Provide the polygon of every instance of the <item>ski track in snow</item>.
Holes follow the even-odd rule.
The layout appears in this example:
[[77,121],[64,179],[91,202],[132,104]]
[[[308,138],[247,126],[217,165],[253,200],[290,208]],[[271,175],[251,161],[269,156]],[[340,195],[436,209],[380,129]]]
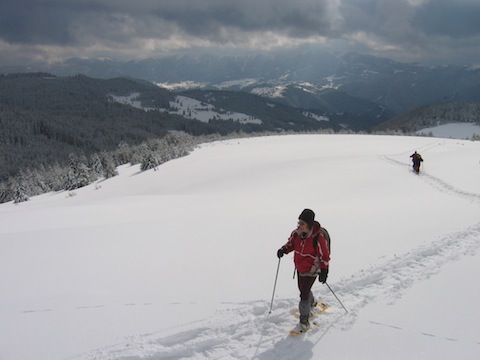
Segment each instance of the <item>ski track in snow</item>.
[[[480,194],[464,191],[455,187],[440,179],[421,170],[419,176],[422,180],[427,182],[433,187],[444,193],[450,193],[468,200],[480,202]],[[381,159],[392,163],[398,165],[412,169],[411,165],[388,157],[386,156],[382,156]]]
[[[442,266],[463,256],[474,255],[480,246],[480,223],[462,231],[446,235],[437,241],[423,245],[400,256],[395,256],[381,264],[360,271],[350,277],[331,284],[332,288],[348,310],[347,314],[329,291],[322,300],[332,306],[318,317],[319,326],[298,337],[291,337],[286,334],[295,324],[296,320],[290,313],[298,304],[296,299],[275,299],[272,310],[269,315],[270,303],[263,301],[254,301],[242,303],[232,303],[232,309],[219,311],[212,318],[182,325],[170,330],[155,333],[129,337],[124,342],[72,358],[72,360],[103,360],[112,359],[121,360],[160,359],[247,359],[270,360],[281,358],[286,354],[295,359],[312,359],[312,348],[332,329],[347,330],[353,326],[362,308],[376,299],[387,298],[392,305],[417,281],[425,280],[440,271]],[[470,201],[480,201],[480,195],[463,191],[427,173],[422,173],[421,179],[443,192],[464,198]],[[373,326],[383,326],[399,330],[403,329],[393,324],[386,324],[374,321],[368,321]],[[381,159],[402,166],[409,165],[382,155]],[[430,332],[419,332],[420,336],[438,337]],[[447,341],[462,341],[462,339],[439,337]]]
[[[268,314],[270,305],[264,301],[256,301],[232,304],[232,309],[220,311],[212,318],[182,325],[169,332],[164,331],[152,334],[132,336],[119,344],[71,359],[100,360],[114,359],[121,360],[160,359],[248,359],[271,360],[280,358],[287,353],[294,359],[311,359],[311,350],[331,329],[348,330],[353,326],[361,309],[378,298],[388,298],[392,304],[398,299],[417,281],[427,279],[439,271],[442,265],[466,255],[473,255],[480,246],[480,223],[466,230],[448,235],[433,243],[426,244],[401,256],[396,256],[383,264],[363,270],[349,278],[333,284],[332,288],[348,310],[348,315],[330,292],[322,299],[332,307],[317,317],[320,326],[299,337],[291,337],[287,334],[297,321],[289,312],[298,306],[296,299],[278,299],[274,301],[272,313]],[[383,326],[399,330],[403,328],[391,324],[369,321],[373,326]],[[419,335],[437,337],[437,335],[420,331]],[[461,339],[442,338],[447,341],[461,341]]]

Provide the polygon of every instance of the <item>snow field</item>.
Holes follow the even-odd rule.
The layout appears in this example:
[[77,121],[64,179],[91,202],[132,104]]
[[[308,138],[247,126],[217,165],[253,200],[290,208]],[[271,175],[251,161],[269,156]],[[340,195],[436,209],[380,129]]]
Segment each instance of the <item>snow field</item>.
[[[224,141],[202,145],[189,156],[163,164],[157,171],[140,172],[138,166],[121,166],[119,176],[75,191],[47,194],[33,198],[28,203],[0,205],[0,292],[0,359],[27,360],[40,359],[290,359],[385,359],[421,358],[425,359],[476,358],[480,344],[477,305],[480,300],[476,276],[479,270],[480,224],[478,220],[480,197],[479,142],[449,139],[355,135],[294,135]],[[332,258],[328,282],[349,311],[347,315],[325,285],[315,284],[314,293],[332,306],[318,317],[321,326],[301,337],[289,338],[287,332],[297,321],[289,312],[297,306],[298,297],[291,256],[285,256],[280,263],[276,292],[271,315],[269,309],[278,262],[276,252],[296,225],[298,215],[306,207],[312,208],[332,236]],[[424,171],[418,176],[412,173],[409,156],[416,149],[425,158]]]

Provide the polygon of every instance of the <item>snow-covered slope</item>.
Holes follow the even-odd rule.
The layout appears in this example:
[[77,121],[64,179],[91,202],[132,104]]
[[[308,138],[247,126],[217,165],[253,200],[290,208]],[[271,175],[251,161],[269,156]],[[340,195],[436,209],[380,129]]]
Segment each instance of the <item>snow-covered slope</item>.
[[229,120],[245,124],[249,123],[254,124],[262,124],[262,120],[246,114],[218,109],[214,106],[185,96],[176,95],[174,101],[170,101],[170,109],[144,107],[139,99],[139,93],[133,93],[127,96],[121,96],[109,95],[112,101],[127,105],[138,109],[142,109],[146,111],[156,110],[178,115],[182,116],[189,119],[193,119],[208,123],[211,120]]
[[[157,171],[140,172],[138,166],[120,167],[120,176],[71,192],[45,194],[18,205],[0,204],[0,360],[69,359],[333,359],[477,359],[480,340],[479,308],[480,232],[480,143],[453,139],[351,135],[294,135],[224,141],[202,145],[189,156],[161,165]],[[348,315],[325,285],[315,284],[314,293],[332,306],[318,318],[320,326],[303,337],[289,338],[286,333],[298,321],[289,312],[297,306],[298,294],[290,254],[279,262],[275,254],[296,225],[298,214],[309,206],[332,235],[332,257],[328,283],[348,310]],[[424,157],[424,172],[417,176],[411,170],[409,155],[417,149]],[[278,264],[278,278],[272,313],[268,314]]]
[[452,138],[461,139],[472,139],[473,136],[480,136],[480,125],[471,123],[448,123],[450,124],[445,124],[434,127],[422,129],[416,133],[421,134],[430,134],[436,137]]

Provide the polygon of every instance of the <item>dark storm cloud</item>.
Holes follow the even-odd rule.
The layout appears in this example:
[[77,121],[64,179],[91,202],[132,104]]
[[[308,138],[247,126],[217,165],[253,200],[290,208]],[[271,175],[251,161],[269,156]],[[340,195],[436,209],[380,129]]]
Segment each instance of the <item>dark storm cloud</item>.
[[294,1],[288,0],[254,0],[232,1],[198,1],[178,0],[169,5],[162,5],[154,12],[155,16],[162,20],[174,23],[191,35],[213,36],[217,38],[222,29],[229,28],[244,32],[267,31],[278,32],[297,37],[304,37],[316,34],[328,34],[331,27],[331,15],[327,1],[311,0]]
[[393,32],[399,30],[398,26],[404,27],[409,26],[412,31],[433,35],[437,34],[454,37],[467,37],[480,35],[480,0],[372,0],[349,0],[343,2],[343,9],[342,13],[345,18],[344,26],[344,32],[359,31],[369,31],[380,34],[387,33],[389,29]]
[[74,19],[83,14],[92,14],[107,10],[100,4],[81,1],[67,1],[17,0],[3,0],[0,14],[0,37],[7,42],[15,44],[52,44],[67,45],[75,42],[71,26]]
[[53,1],[29,0],[4,0],[0,14],[0,37],[9,43],[74,44],[79,40],[77,33],[94,33],[100,38],[111,35],[114,31],[105,33],[101,31],[117,25],[119,32],[125,35],[123,24],[118,20],[125,16],[135,28],[136,32],[148,36],[147,30],[144,26],[148,24],[151,34],[156,37],[167,37],[172,34],[164,29],[166,25],[174,26],[177,31],[214,41],[227,41],[221,38],[226,29],[242,32],[263,31],[273,31],[296,37],[303,37],[328,32],[330,18],[325,0],[305,0],[293,2],[289,0],[245,0],[241,1],[215,0],[176,0],[152,1],[94,0],[90,1],[74,0]]
[[344,0],[342,4],[341,12],[343,23],[340,36],[344,39],[349,39],[351,45],[358,50],[407,61],[425,61],[437,63],[446,62],[480,62],[479,46],[480,36],[479,28],[480,0]]
[[426,34],[433,35],[440,35],[455,38],[466,38],[480,35],[480,1],[464,1],[442,0],[435,0],[437,1],[427,3],[423,6],[419,8],[412,22],[415,27]]
[[411,20],[418,8],[413,6],[406,0],[350,0],[343,3],[342,12],[343,21],[342,34],[343,37],[354,37],[361,38],[372,43],[376,43],[378,46],[393,47],[413,46],[419,42],[421,38],[416,29],[412,27]]
[[459,59],[463,53],[473,56],[480,34],[480,0],[257,0],[3,0],[0,12],[0,53],[5,57],[21,51],[25,54],[57,52],[57,56],[118,56],[134,58],[151,56],[171,49],[206,46],[263,47],[271,41],[276,45],[293,44],[302,40],[318,41],[334,47],[337,43],[387,56],[398,54],[407,57],[415,53],[418,58],[430,56],[437,52],[443,56],[454,46]]

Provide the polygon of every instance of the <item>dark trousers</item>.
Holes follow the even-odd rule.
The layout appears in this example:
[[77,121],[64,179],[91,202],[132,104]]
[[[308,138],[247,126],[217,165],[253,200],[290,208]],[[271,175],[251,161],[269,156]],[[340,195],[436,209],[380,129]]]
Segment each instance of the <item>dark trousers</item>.
[[299,304],[300,320],[302,322],[308,322],[309,313],[314,301],[314,297],[311,289],[316,279],[316,276],[300,276],[297,271],[297,279],[298,287],[300,291],[300,300]]
[[300,292],[300,299],[303,300],[309,300],[311,297],[311,289],[316,279],[316,276],[300,276],[297,272],[297,278],[298,288]]

